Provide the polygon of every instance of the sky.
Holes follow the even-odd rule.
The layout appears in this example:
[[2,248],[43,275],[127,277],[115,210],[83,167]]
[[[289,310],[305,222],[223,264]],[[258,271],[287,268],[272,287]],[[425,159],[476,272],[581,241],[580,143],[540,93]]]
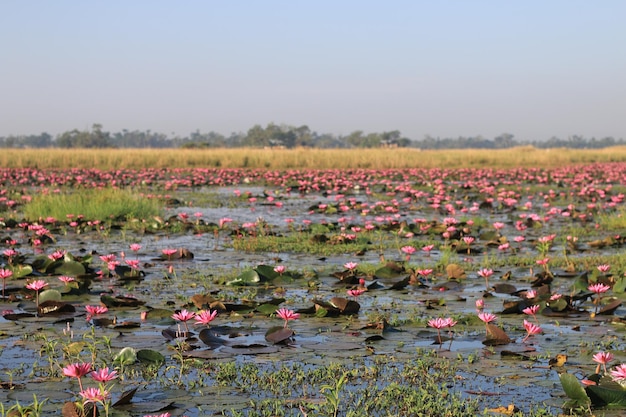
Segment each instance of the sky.
[[517,1],[445,0],[418,0],[212,1],[109,0],[105,1],[36,0],[24,1],[0,0],[0,135],[49,133],[55,135],[72,129],[87,130],[96,122],[106,131],[149,130],[183,137],[194,131],[223,133],[245,132],[255,124],[306,125],[318,133],[346,135],[359,129],[367,133],[399,130],[407,138],[477,136],[492,138],[503,133],[514,134],[516,139],[529,141],[572,136],[626,138],[626,0],[531,0]]

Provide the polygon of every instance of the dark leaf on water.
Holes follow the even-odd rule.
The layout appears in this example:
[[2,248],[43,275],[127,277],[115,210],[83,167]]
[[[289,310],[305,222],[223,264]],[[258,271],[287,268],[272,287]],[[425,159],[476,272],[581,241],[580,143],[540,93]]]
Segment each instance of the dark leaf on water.
[[610,315],[614,314],[615,310],[621,306],[622,302],[622,300],[615,300],[603,306],[602,307],[598,312],[597,314],[606,315]]
[[288,344],[292,337],[295,333],[291,329],[280,326],[274,326],[267,331],[265,335],[265,340],[273,344]]
[[394,290],[401,290],[407,287],[411,282],[411,277],[409,276],[400,281],[393,283],[389,289]]
[[101,301],[105,306],[109,308],[120,307],[135,307],[140,306],[145,304],[145,301],[142,301],[135,298],[129,297],[117,296],[113,297],[108,295],[101,295]]
[[7,314],[4,314],[2,317],[7,320],[15,321],[26,318],[30,318],[35,317],[35,315],[30,313],[11,313]]
[[62,302],[56,301],[46,301],[39,304],[38,311],[40,316],[47,315],[66,313],[74,313],[76,310],[74,306],[70,304]]
[[370,336],[365,339],[365,342],[369,342],[376,341],[385,340],[383,336],[379,335],[372,335],[374,336]]
[[116,402],[112,404],[112,407],[118,407],[124,405],[130,404],[138,388],[136,387],[122,393],[120,397]]
[[214,333],[211,329],[204,329],[198,334],[199,339],[211,349],[215,349],[225,344],[225,341]]
[[493,287],[495,292],[501,294],[511,294],[516,293],[517,289],[514,285],[506,283],[496,283]]
[[81,417],[82,415],[76,404],[73,402],[68,402],[65,402],[63,406],[61,411],[63,417]]
[[350,315],[357,314],[360,309],[360,305],[358,302],[354,301],[341,297],[333,297],[330,302],[332,306],[338,309],[342,314],[346,315]]
[[487,338],[482,343],[489,346],[504,345],[508,344],[512,341],[508,336],[503,330],[496,326],[489,323],[486,324],[487,332]]

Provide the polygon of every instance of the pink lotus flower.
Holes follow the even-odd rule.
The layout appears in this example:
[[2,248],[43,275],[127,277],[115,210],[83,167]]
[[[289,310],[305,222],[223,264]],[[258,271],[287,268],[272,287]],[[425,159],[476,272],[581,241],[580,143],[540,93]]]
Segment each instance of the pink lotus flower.
[[626,380],[626,364],[620,364],[611,370],[610,373],[611,378],[616,382],[623,384]]
[[347,290],[347,294],[350,296],[354,297],[355,299],[357,298],[365,292],[365,290],[363,289],[349,289],[351,290]]
[[478,299],[475,301],[475,305],[477,312],[481,312],[484,308],[484,299]]
[[139,270],[140,262],[139,260],[133,260],[127,259],[126,262],[129,267],[134,270]]
[[276,311],[276,315],[284,320],[285,320],[284,327],[287,328],[288,324],[289,321],[298,319],[301,315],[298,313],[296,313],[291,310],[284,308],[282,308]]
[[95,388],[91,387],[86,389],[79,392],[79,395],[83,398],[84,404],[91,403],[103,403],[107,400],[109,396],[109,392],[102,388]]
[[614,359],[614,355],[613,354],[609,352],[604,352],[603,351],[596,353],[592,358],[598,365],[596,370],[596,374],[600,372],[600,367],[603,366],[605,374],[607,371],[606,364],[610,362]]
[[214,320],[218,313],[218,311],[216,310],[204,310],[206,311],[201,311],[196,314],[195,317],[196,321],[194,322],[197,324],[203,324],[209,326],[209,323]]
[[411,255],[415,253],[416,252],[416,248],[412,246],[403,246],[401,249],[402,252],[405,253],[407,262],[410,261]]
[[117,371],[113,370],[109,371],[109,367],[105,367],[100,369],[96,371],[92,371],[89,375],[96,381],[103,383],[105,383],[117,378]]
[[184,309],[180,311],[176,313],[175,313],[171,316],[174,320],[183,322],[183,323],[185,327],[186,333],[189,333],[187,322],[196,316],[194,312],[189,312],[188,310]]
[[422,251],[426,252],[427,256],[430,256],[430,252],[434,249],[434,245],[430,244],[432,245],[426,245],[421,248]]
[[105,306],[98,306],[86,305],[85,308],[87,312],[86,321],[89,321],[95,315],[106,314],[104,313],[108,312],[108,308]]
[[2,296],[3,300],[5,297],[6,284],[6,280],[12,276],[13,272],[12,271],[8,269],[0,268],[0,279],[4,280],[3,281]]
[[36,291],[36,299],[37,315],[39,314],[38,310],[39,304],[39,291],[49,285],[48,284],[47,282],[43,280],[36,280],[34,281],[29,282],[31,283],[27,283],[25,287],[28,289]]
[[54,261],[58,260],[64,257],[65,255],[65,251],[59,250],[56,251],[52,253],[53,254],[48,255],[48,258]]
[[523,313],[529,315],[535,316],[538,311],[540,307],[539,305],[533,305],[524,309],[523,308]]
[[608,285],[601,283],[596,283],[588,286],[588,290],[596,294],[599,294],[604,293],[611,289],[612,288]]
[[86,375],[91,371],[92,363],[74,363],[62,368],[63,375],[70,377],[79,379],[78,380],[79,385],[81,392],[83,389],[81,378]]
[[343,265],[343,266],[350,271],[354,271],[358,266],[358,263],[354,262],[348,262]]
[[172,255],[173,255],[178,252],[177,251],[176,249],[167,248],[162,250],[162,253],[166,256],[168,260],[171,260]]
[[493,269],[483,268],[476,273],[480,276],[484,278],[485,282],[486,289],[488,292],[489,288],[489,277],[493,275]]
[[525,328],[527,333],[523,340],[523,342],[527,340],[530,336],[534,335],[539,334],[542,332],[542,328],[539,326],[533,323],[526,320],[524,320],[523,323],[524,328]]
[[75,281],[75,278],[68,276],[59,276],[58,279],[62,282],[67,285],[70,283]]
[[480,320],[487,324],[492,322],[496,320],[497,318],[498,317],[494,314],[485,312],[481,312],[477,314]]
[[129,247],[133,252],[137,252],[142,249],[142,245],[134,243],[132,244],[130,244]]
[[601,272],[602,273],[606,273],[610,271],[611,267],[609,264],[602,264],[597,266],[597,270]]
[[43,280],[36,280],[34,281],[29,282],[31,283],[27,283],[25,287],[30,290],[39,291],[49,285],[48,284],[47,282]]
[[277,274],[281,275],[286,271],[286,267],[283,265],[278,265],[274,267],[274,272],[279,273]]
[[220,229],[224,228],[225,225],[232,222],[233,221],[232,219],[227,217],[224,217],[219,220],[219,227]]

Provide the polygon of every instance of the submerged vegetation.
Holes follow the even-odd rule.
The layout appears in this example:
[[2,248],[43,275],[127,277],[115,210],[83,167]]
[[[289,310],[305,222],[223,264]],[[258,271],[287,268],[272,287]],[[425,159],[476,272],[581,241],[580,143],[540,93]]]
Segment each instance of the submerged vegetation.
[[596,163],[549,168],[271,169],[246,168],[52,169],[36,168],[2,169],[0,206],[4,247],[1,253],[0,388],[6,395],[0,403],[0,415],[127,416],[244,416],[388,416],[437,415],[455,417],[482,415],[537,416],[607,414],[626,405],[623,325],[626,278],[624,209],[626,173],[624,163]]

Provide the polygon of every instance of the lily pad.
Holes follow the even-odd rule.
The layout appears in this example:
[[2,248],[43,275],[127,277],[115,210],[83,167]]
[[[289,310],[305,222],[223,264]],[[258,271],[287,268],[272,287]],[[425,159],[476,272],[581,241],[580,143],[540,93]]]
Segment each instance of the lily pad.
[[267,331],[265,335],[265,339],[269,342],[273,344],[284,344],[289,342],[291,338],[295,333],[290,329],[285,327],[279,326],[274,326]]
[[581,407],[586,407],[592,402],[576,377],[568,373],[564,373],[560,375],[560,379],[563,389],[570,400],[566,402],[566,407],[574,408]]
[[161,365],[165,363],[165,357],[160,353],[154,350],[148,349],[141,349],[136,352],[136,356],[139,361],[146,364],[150,364]]

